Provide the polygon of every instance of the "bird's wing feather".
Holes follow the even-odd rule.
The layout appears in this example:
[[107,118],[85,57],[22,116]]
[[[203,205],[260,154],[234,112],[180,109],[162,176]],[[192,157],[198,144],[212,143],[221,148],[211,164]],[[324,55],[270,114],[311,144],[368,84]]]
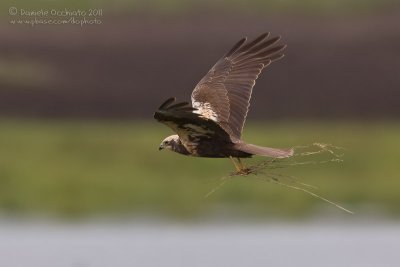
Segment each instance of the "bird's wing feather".
[[194,112],[196,109],[190,106],[190,104],[186,102],[171,105],[175,100],[175,98],[170,98],[161,105],[159,109],[155,112],[154,117],[156,120],[166,125],[179,135],[183,145],[194,142],[207,139],[217,140],[225,142],[232,142],[228,133],[219,125],[214,121],[199,114]]
[[218,61],[196,86],[192,93],[192,106],[198,110],[196,112],[216,122],[235,140],[240,140],[245,120],[249,109],[252,90],[256,80],[263,69],[273,61],[277,60],[283,57],[282,52],[286,46],[277,44],[281,37],[268,38],[269,33],[265,33],[251,42],[247,43],[246,37],[237,42],[228,53]]

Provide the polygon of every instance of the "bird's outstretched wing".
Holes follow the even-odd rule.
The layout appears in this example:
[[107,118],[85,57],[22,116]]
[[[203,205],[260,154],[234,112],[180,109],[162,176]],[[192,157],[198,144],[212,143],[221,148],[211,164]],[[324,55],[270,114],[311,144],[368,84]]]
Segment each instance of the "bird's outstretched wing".
[[264,68],[274,61],[283,57],[282,52],[286,46],[277,44],[281,37],[269,38],[269,33],[265,33],[247,44],[247,38],[243,38],[237,43],[233,47],[227,54],[218,61],[196,86],[192,93],[192,106],[197,109],[196,112],[216,122],[227,132],[231,135],[231,139],[236,140],[240,140],[244,124],[248,112],[253,87],[258,76]]
[[231,142],[229,134],[214,121],[194,112],[196,109],[192,107],[188,102],[184,102],[173,104],[176,99],[174,98],[169,98],[158,108],[153,117],[158,121],[166,125],[179,135],[181,140],[184,145],[190,143],[202,140],[209,139],[226,142]]

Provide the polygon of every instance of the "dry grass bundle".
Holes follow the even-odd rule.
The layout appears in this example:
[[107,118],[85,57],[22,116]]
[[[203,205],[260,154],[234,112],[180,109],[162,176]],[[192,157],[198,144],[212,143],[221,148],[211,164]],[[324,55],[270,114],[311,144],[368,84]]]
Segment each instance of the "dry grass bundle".
[[[343,161],[343,153],[344,148],[328,144],[318,143],[314,143],[310,145],[300,146],[295,147],[295,153],[291,158],[279,159],[275,158],[262,161],[256,164],[248,166],[243,170],[239,172],[233,172],[228,175],[221,178],[220,183],[204,196],[208,197],[226,184],[230,180],[236,177],[245,177],[254,178],[258,180],[269,182],[288,188],[300,191],[326,202],[348,213],[353,214],[353,212],[332,201],[325,198],[310,190],[313,189],[317,189],[317,187],[299,181],[298,177],[277,172],[274,170],[285,168],[304,165],[314,165],[332,163],[339,163]],[[324,155],[329,157],[327,159],[319,160],[307,160],[308,156]]]

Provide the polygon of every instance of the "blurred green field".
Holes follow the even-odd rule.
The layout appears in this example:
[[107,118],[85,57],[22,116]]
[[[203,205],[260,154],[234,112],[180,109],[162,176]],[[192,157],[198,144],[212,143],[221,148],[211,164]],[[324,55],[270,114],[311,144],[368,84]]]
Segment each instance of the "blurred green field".
[[[226,159],[203,159],[181,156],[168,151],[158,152],[159,142],[171,132],[165,127],[154,122],[124,121],[119,122],[101,121],[58,121],[2,119],[0,125],[0,214],[36,216],[41,215],[62,217],[156,215],[170,217],[217,216],[225,214],[260,217],[309,215],[322,209],[335,213],[343,213],[332,206],[301,192],[291,190],[271,183],[258,181],[252,177],[232,179],[208,198],[203,197],[219,183],[221,178],[234,169],[232,163]],[[390,216],[399,214],[400,196],[400,124],[392,122],[369,123],[337,122],[327,123],[309,122],[249,123],[245,131],[245,140],[256,144],[280,147],[308,144],[315,142],[330,143],[346,148],[343,163],[298,166],[274,171],[297,176],[303,182],[318,186],[318,193],[359,213],[369,209],[385,213]],[[324,160],[322,154],[312,160]],[[263,158],[257,157],[251,161],[259,161]]]

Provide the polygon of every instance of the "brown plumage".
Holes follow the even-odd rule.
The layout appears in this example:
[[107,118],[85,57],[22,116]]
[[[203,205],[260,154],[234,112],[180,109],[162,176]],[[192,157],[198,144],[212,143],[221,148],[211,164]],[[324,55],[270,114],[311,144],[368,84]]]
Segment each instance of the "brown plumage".
[[191,95],[192,105],[185,103],[172,104],[176,100],[172,97],[162,104],[154,116],[157,120],[167,125],[178,134],[165,138],[159,149],[166,148],[182,154],[203,157],[234,157],[239,158],[257,155],[281,158],[293,155],[293,149],[278,149],[263,147],[247,144],[240,139],[250,104],[250,99],[255,82],[262,70],[272,62],[282,58],[286,45],[278,44],[280,37],[269,38],[269,33],[264,33],[249,43],[245,37],[232,47],[230,51],[218,61],[196,86]]

